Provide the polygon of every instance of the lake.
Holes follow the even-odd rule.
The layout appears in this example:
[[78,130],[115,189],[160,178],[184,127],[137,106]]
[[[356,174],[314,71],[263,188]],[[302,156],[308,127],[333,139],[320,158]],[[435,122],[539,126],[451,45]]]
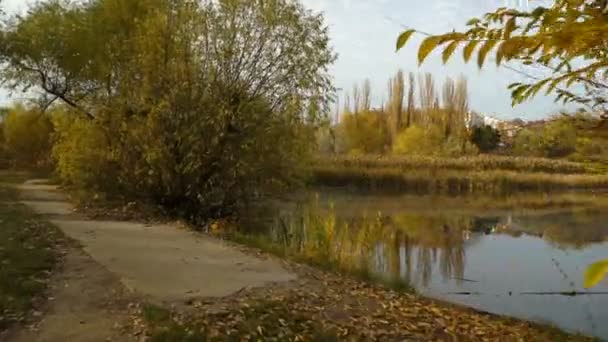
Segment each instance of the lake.
[[608,297],[608,281],[584,294],[583,279],[586,265],[608,258],[608,198],[605,194],[584,194],[526,195],[495,198],[412,196],[373,196],[326,190],[274,204],[269,214],[261,215],[265,235],[289,250],[320,262],[326,262],[346,271],[367,273],[380,281],[412,287],[424,295],[490,312],[557,326],[565,330],[592,335],[608,340]]

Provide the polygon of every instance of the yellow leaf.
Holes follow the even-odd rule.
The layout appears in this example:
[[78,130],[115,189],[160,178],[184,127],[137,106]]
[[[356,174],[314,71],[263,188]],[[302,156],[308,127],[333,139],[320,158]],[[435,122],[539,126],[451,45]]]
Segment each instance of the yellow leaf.
[[471,40],[465,47],[463,53],[463,55],[465,62],[468,62],[474,50],[478,44],[480,42],[477,40]]
[[516,19],[515,17],[511,17],[507,22],[505,26],[504,35],[504,39],[508,39],[511,37],[511,33],[516,29]]
[[484,66],[483,65],[485,61],[487,55],[497,43],[497,40],[487,40],[483,46],[480,49],[478,53],[478,65],[480,68]]
[[442,59],[444,64],[447,63],[447,62],[453,54],[455,50],[460,42],[457,40],[453,41],[444,49],[444,50],[442,54]]
[[418,60],[420,64],[422,64],[426,58],[436,47],[440,41],[442,37],[435,36],[431,36],[427,38],[421,43],[418,53]]
[[400,34],[397,40],[396,46],[396,50],[398,51],[405,46],[405,45],[410,38],[416,31],[412,29],[410,30],[404,31],[404,32]]
[[588,267],[586,271],[585,276],[584,286],[588,289],[597,286],[601,282],[608,272],[608,260],[604,260],[593,264]]

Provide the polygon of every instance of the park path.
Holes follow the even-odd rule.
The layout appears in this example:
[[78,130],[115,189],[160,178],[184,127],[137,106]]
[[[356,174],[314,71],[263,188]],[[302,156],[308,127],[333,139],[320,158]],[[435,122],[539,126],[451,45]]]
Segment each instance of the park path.
[[92,220],[76,215],[66,196],[55,186],[49,185],[43,180],[31,180],[21,186],[22,202],[47,219],[59,228],[68,236],[82,244],[84,251],[100,264],[119,277],[125,287],[150,302],[161,304],[177,304],[185,302],[192,298],[209,297],[224,297],[245,288],[259,287],[269,283],[289,281],[295,279],[294,275],[283,269],[280,264],[272,260],[262,259],[247,255],[217,239],[185,230],[171,224],[146,224],[142,223]]

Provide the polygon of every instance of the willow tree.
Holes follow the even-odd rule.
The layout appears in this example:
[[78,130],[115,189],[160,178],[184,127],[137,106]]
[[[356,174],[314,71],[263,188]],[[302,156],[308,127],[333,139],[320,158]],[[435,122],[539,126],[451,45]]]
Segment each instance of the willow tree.
[[[606,0],[585,1],[581,0],[557,0],[549,7],[539,6],[529,12],[508,8],[500,8],[479,18],[473,18],[467,22],[467,29],[461,32],[452,32],[436,35],[422,34],[427,36],[420,45],[418,52],[418,59],[421,64],[433,50],[441,48],[444,63],[451,59],[455,52],[461,47],[465,62],[475,59],[480,68],[484,66],[489,58],[494,57],[495,63],[499,66],[509,62],[535,66],[547,72],[547,77],[536,77],[530,74],[531,81],[514,83],[509,86],[514,105],[521,103],[542,92],[554,95],[557,101],[578,104],[587,111],[597,113],[605,119],[608,118],[608,84],[605,80],[608,72],[608,9]],[[397,50],[403,48],[411,36],[418,31],[411,29],[402,33],[397,40]]]
[[[303,163],[311,152],[309,145],[311,130],[327,113],[333,90],[328,70],[335,57],[329,45],[329,36],[322,16],[313,14],[296,1],[286,0],[251,1],[247,0],[92,0],[75,2],[54,1],[36,3],[25,15],[11,18],[2,29],[0,53],[4,61],[2,80],[17,89],[33,88],[42,91],[47,104],[63,103],[70,115],[61,142],[66,152],[59,155],[71,169],[81,170],[88,187],[130,198],[150,199],[177,213],[201,220],[234,214],[249,199],[299,181]],[[99,168],[82,164],[88,158],[75,158],[91,152],[92,146],[105,157]],[[85,177],[92,172],[100,173],[95,177]],[[84,143],[95,136],[101,140]]]

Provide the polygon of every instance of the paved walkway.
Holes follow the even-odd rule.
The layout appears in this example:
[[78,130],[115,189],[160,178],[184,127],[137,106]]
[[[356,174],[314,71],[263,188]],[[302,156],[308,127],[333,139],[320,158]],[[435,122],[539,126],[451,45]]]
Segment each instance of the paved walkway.
[[94,221],[75,215],[72,207],[64,195],[53,186],[45,184],[44,180],[31,180],[21,186],[23,202],[48,219],[68,235],[82,244],[85,251],[96,261],[118,276],[123,284],[129,289],[151,301],[159,304],[181,302],[200,297],[223,297],[248,287],[259,287],[272,282],[285,282],[295,279],[295,275],[288,273],[277,262],[256,258],[241,252],[220,241],[204,235],[187,231],[171,225],[148,225],[130,222]]

